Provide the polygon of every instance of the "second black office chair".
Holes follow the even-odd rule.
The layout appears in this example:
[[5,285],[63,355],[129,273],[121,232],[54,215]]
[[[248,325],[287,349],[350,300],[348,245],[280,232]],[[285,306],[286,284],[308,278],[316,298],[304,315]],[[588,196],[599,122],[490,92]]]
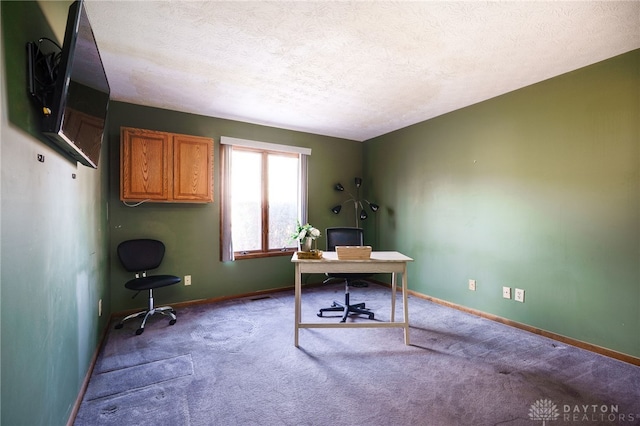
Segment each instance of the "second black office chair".
[[171,275],[147,275],[147,271],[155,269],[159,267],[163,259],[165,251],[165,246],[161,241],[150,239],[136,239],[121,242],[117,248],[117,254],[123,266],[127,271],[135,273],[135,277],[125,283],[125,287],[138,292],[134,297],[141,291],[149,290],[148,309],[126,316],[114,327],[117,329],[122,328],[125,321],[135,318],[144,317],[140,327],[136,331],[136,335],[142,334],[146,323],[149,317],[157,313],[170,317],[169,325],[174,325],[176,321],[175,311],[171,306],[154,307],[153,290],[158,288],[176,284],[182,280],[178,277]]
[[[343,312],[341,322],[345,322],[350,313],[367,315],[369,319],[374,319],[374,313],[369,310],[364,303],[350,304],[350,284],[356,281],[359,281],[372,275],[370,274],[348,273],[327,273],[328,278],[325,282],[335,278],[340,278],[345,280],[345,299],[344,303],[334,301],[330,307],[320,309],[317,315],[322,318],[324,312]],[[361,228],[345,227],[336,227],[334,228],[327,228],[325,233],[327,244],[327,251],[335,251],[336,246],[364,246],[363,230]]]

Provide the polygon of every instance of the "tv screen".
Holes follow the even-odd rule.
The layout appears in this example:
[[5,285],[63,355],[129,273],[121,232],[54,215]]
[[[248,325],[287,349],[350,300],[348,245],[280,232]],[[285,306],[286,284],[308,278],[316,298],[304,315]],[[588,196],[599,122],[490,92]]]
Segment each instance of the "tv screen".
[[93,168],[97,168],[105,126],[110,90],[108,82],[91,26],[82,0],[73,3],[70,7],[51,105],[45,105],[51,112],[43,118],[43,132],[73,158],[82,164]]

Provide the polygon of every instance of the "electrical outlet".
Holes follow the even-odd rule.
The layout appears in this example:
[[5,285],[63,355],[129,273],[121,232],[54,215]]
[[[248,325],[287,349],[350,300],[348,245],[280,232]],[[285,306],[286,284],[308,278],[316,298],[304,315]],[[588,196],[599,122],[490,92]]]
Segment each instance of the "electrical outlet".
[[470,279],[469,278],[468,285],[469,290],[474,291],[476,291],[476,280]]
[[102,299],[99,299],[98,306],[98,314],[100,318],[102,315]]
[[503,287],[502,292],[503,298],[510,299],[511,299],[511,288],[509,287]]
[[522,289],[520,289],[516,288],[515,291],[514,298],[516,301],[524,303],[524,295],[525,291]]
[[192,282],[191,281],[191,275],[185,275],[184,280],[184,285],[186,286],[190,286]]

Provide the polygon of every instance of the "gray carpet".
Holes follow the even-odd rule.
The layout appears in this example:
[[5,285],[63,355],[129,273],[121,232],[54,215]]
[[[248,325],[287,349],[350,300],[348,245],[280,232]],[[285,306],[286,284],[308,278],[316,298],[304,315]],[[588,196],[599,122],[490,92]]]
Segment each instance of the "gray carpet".
[[[287,291],[260,298],[251,298],[180,308],[175,326],[159,315],[150,320],[143,335],[135,336],[138,321],[130,321],[120,330],[110,329],[76,419],[75,425],[389,425],[640,425],[640,368],[414,297],[409,297],[411,346],[404,345],[402,329],[300,329],[300,349],[293,346],[293,291]],[[339,320],[335,318],[318,319],[315,310],[343,297],[343,287],[339,284],[303,290],[303,318],[309,322]],[[390,289],[373,284],[365,288],[352,288],[352,301],[366,301],[380,321],[390,318]]]

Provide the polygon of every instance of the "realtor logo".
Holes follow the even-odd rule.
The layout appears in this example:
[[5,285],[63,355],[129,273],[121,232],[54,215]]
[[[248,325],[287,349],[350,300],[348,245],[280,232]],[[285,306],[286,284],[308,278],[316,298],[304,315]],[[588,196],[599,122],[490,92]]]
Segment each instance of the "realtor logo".
[[541,399],[532,404],[529,410],[529,418],[532,420],[542,420],[542,425],[545,426],[547,421],[555,421],[561,415],[555,403],[548,399]]
[[529,419],[535,421],[542,421],[542,425],[546,426],[548,421],[553,421],[560,420],[565,423],[578,423],[593,422],[598,424],[618,422],[620,424],[627,422],[635,424],[640,420],[640,413],[635,412],[621,413],[617,404],[563,404],[559,406],[551,400],[544,398],[536,401],[531,406],[529,410]]

